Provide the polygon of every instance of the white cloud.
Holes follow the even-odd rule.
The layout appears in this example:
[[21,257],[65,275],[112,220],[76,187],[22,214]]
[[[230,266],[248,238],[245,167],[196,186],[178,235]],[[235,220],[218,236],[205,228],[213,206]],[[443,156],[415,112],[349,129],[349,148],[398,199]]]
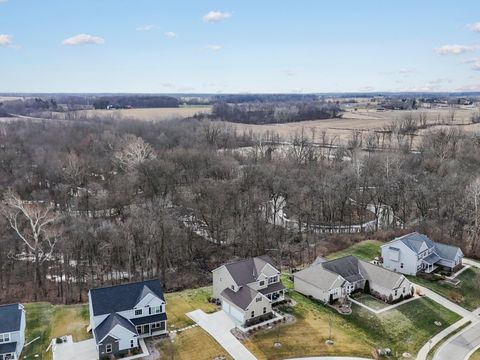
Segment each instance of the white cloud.
[[454,44],[452,45],[445,45],[435,49],[435,52],[440,55],[458,55],[477,49],[473,46],[471,46]]
[[136,31],[150,31],[158,29],[158,25],[148,24],[140,27],[137,27]]
[[211,50],[215,52],[217,52],[223,49],[223,46],[219,45],[211,44],[212,45],[207,45],[207,49]]
[[10,47],[12,44],[12,36],[10,35],[4,34],[0,34],[0,46],[5,47]]
[[473,58],[469,59],[466,59],[461,61],[460,63],[463,64],[468,64],[475,63],[479,61],[480,61],[480,58]]
[[174,32],[168,31],[170,32],[165,32],[164,34],[166,37],[173,38],[177,37],[177,34]]
[[454,90],[457,91],[479,91],[480,89],[480,84],[470,84],[468,85],[463,85],[463,86],[456,89]]
[[479,71],[480,71],[480,60],[476,62],[472,65],[471,69],[472,67],[472,70]]
[[470,24],[469,23],[468,27],[471,31],[475,32],[479,32],[480,34],[480,22],[476,22],[478,23]]
[[86,34],[80,34],[66,39],[61,43],[64,45],[73,46],[89,44],[102,44],[106,41],[103,38]]
[[228,12],[212,11],[211,11],[202,17],[204,22],[212,23],[216,23],[227,19],[231,17],[233,13]]

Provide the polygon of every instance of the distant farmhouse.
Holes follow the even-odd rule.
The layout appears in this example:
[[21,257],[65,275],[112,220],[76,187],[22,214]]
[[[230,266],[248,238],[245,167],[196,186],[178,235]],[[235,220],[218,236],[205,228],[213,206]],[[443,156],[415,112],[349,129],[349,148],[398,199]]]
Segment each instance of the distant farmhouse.
[[116,356],[134,352],[139,349],[141,338],[167,334],[167,326],[166,305],[161,284],[157,279],[141,282],[94,289],[89,290],[90,324],[96,343],[100,359],[110,356]]
[[20,304],[13,304],[9,305],[0,305],[0,360],[16,360],[20,359],[20,355],[24,345],[25,339],[25,334],[26,320],[24,307]]
[[449,271],[453,271],[462,265],[463,253],[459,247],[434,242],[425,235],[414,232],[392,240],[381,247],[383,266],[386,269],[405,274],[414,275],[420,272],[430,273],[439,267]]
[[413,294],[413,286],[403,275],[384,269],[378,266],[361,260],[353,256],[346,256],[341,258],[328,261],[319,257],[310,267],[293,274],[294,278],[294,287],[296,291],[307,296],[310,296],[325,303],[332,303],[339,299],[347,297],[352,293],[359,290],[367,292],[378,298],[391,303],[400,300]]
[[262,256],[225,264],[212,271],[213,275],[213,298],[221,300],[222,308],[237,324],[248,326],[273,317],[272,304],[277,303],[284,300],[285,288],[280,280],[280,271],[276,269],[270,257],[266,256]]

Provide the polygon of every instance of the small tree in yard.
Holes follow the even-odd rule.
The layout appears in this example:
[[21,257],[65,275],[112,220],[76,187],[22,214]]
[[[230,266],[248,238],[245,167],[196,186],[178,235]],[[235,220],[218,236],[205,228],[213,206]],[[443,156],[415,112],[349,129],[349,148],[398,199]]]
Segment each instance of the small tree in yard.
[[393,302],[393,298],[392,294],[389,294],[388,299],[388,303],[392,304],[391,303]]
[[366,294],[370,294],[371,292],[370,285],[368,280],[366,280],[364,288],[364,293]]

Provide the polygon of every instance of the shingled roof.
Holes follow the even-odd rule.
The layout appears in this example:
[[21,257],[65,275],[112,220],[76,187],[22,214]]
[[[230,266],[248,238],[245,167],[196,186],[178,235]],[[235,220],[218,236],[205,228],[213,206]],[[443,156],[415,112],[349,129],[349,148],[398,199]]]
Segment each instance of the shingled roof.
[[243,310],[246,310],[248,306],[259,293],[258,291],[254,290],[247,286],[243,286],[236,292],[228,288],[224,289],[221,293],[221,297],[222,296]]
[[112,313],[99,324],[94,330],[95,339],[97,343],[101,342],[117,325],[121,326],[126,329],[130,331],[134,334],[138,335],[136,328],[130,321],[120,315],[116,314],[117,313]]
[[151,293],[164,301],[163,289],[159,280],[149,280],[145,281],[114,286],[92,289],[90,291],[93,312],[95,316],[114,313],[133,309],[136,304],[145,296],[149,293]]
[[256,281],[263,268],[268,264],[274,267],[272,259],[268,256],[264,255],[258,257],[245,259],[230,263],[224,265],[227,269],[234,280],[238,286],[242,286]]
[[16,304],[0,305],[0,333],[15,332],[20,330],[23,311],[23,306],[17,303]]

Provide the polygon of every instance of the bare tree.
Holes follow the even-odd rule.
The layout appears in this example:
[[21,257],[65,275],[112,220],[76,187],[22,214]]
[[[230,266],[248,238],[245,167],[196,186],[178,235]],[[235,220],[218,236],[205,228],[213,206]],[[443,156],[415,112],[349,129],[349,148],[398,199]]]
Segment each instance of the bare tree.
[[51,258],[53,251],[60,235],[58,230],[54,226],[58,219],[57,215],[52,212],[52,206],[37,202],[30,202],[22,200],[15,192],[9,190],[4,196],[4,203],[1,207],[1,213],[7,220],[10,226],[15,232],[24,244],[28,255],[33,256],[33,261],[35,268],[33,275],[34,299],[37,300],[39,282],[41,286],[40,265]]
[[121,139],[120,145],[120,149],[114,153],[114,158],[121,168],[129,170],[134,168],[145,161],[151,159],[155,159],[156,155],[151,145],[147,143],[141,138],[134,135],[128,134]]

